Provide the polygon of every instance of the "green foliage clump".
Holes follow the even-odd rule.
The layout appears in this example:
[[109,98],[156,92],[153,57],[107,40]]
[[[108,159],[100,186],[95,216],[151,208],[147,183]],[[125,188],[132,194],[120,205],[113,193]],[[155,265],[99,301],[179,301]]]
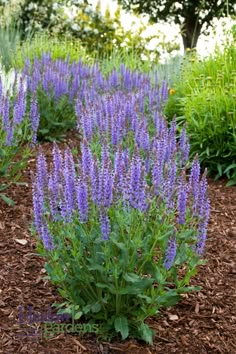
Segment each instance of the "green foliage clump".
[[[146,318],[156,315],[161,308],[173,306],[181,300],[181,294],[201,289],[189,285],[190,278],[197,273],[197,267],[201,262],[190,245],[194,238],[194,231],[188,230],[178,232],[179,246],[175,264],[170,270],[166,270],[163,264],[162,254],[167,246],[168,240],[174,229],[171,225],[174,215],[163,216],[166,212],[165,208],[159,208],[156,214],[156,203],[153,204],[145,221],[142,213],[135,210],[131,212],[124,210],[122,206],[110,209],[109,216],[112,221],[112,231],[109,241],[103,241],[100,234],[97,210],[93,211],[89,225],[79,223],[76,215],[72,223],[67,224],[62,221],[51,225],[51,230],[54,235],[55,249],[48,251],[39,246],[38,251],[47,258],[46,270],[50,279],[58,288],[59,292],[66,301],[58,307],[68,307],[58,313],[65,313],[74,314],[76,320],[82,317],[89,323],[99,323],[99,336],[104,339],[110,339],[120,334],[123,340],[129,337],[139,338],[151,344],[154,333],[144,321]],[[185,269],[181,277],[176,273],[184,267]]]
[[171,119],[175,113],[180,123],[186,121],[191,143],[191,151],[192,155],[199,154],[199,158],[203,167],[207,167],[210,174],[215,175],[216,179],[225,175],[230,180],[228,184],[236,184],[236,79],[236,49],[234,44],[226,47],[223,52],[217,51],[209,58],[202,61],[198,60],[196,54],[188,54],[182,67],[180,78],[173,86],[175,93],[169,97],[165,110],[165,114]]
[[75,127],[75,115],[73,103],[69,101],[69,99],[67,95],[62,96],[58,101],[53,94],[49,95],[40,87],[37,91],[37,99],[39,106],[40,119],[37,137],[39,141],[50,141],[59,140],[63,138],[65,133]]

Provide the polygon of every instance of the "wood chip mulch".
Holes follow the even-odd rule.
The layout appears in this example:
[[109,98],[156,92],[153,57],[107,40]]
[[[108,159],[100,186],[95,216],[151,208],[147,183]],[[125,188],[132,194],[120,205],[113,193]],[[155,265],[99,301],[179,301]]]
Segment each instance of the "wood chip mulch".
[[[154,345],[150,346],[138,341],[132,340],[108,343],[104,342],[98,343],[93,335],[83,337],[62,333],[50,339],[41,338],[38,331],[39,323],[23,326],[19,324],[19,306],[23,306],[26,310],[31,304],[34,312],[45,313],[53,303],[60,300],[56,290],[45,277],[44,264],[44,259],[36,255],[35,246],[35,241],[30,234],[29,226],[32,220],[32,208],[30,174],[30,170],[34,168],[35,158],[28,160],[28,167],[23,176],[26,186],[13,186],[8,190],[8,194],[16,203],[13,208],[0,201],[0,262],[1,266],[0,275],[0,353],[6,354],[17,353],[31,354],[78,353],[104,354],[115,353],[151,354],[158,353],[189,353],[194,354],[225,353],[236,354],[236,187],[225,187],[225,181],[215,182],[209,179],[209,191],[211,202],[211,218],[209,226],[206,254],[207,264],[199,268],[199,272],[190,283],[203,287],[200,292],[185,295],[182,301],[177,306],[161,311],[161,315],[148,321],[156,333]],[[43,149],[50,155],[51,148],[50,144],[44,144]]]

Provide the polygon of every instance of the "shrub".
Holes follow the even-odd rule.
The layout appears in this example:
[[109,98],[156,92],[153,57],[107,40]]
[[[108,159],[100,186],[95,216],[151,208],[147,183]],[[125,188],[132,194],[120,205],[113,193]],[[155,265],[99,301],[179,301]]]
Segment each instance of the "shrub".
[[101,163],[92,154],[88,147],[82,159],[92,157],[86,163],[90,174],[86,175],[76,168],[71,152],[67,149],[63,157],[58,149],[54,147],[54,167],[47,176],[45,158],[41,153],[38,159],[38,167],[33,186],[33,193],[35,217],[35,227],[40,236],[41,254],[47,258],[48,262],[46,266],[50,279],[59,289],[60,294],[66,299],[65,305],[75,311],[76,320],[82,316],[87,320],[100,325],[100,336],[109,338],[120,332],[123,339],[134,336],[151,343],[153,333],[143,321],[148,317],[156,314],[161,307],[175,305],[180,299],[181,294],[196,289],[188,285],[191,276],[196,273],[196,268],[200,261],[200,255],[204,248],[206,228],[209,210],[209,202],[206,196],[206,176],[199,181],[199,168],[197,160],[193,164],[190,181],[186,181],[183,175],[173,183],[175,163],[168,162],[170,167],[164,178],[167,186],[157,184],[154,165],[150,175],[144,172],[144,162],[136,148],[126,171],[123,167],[122,158],[115,171],[106,146],[103,146]]
[[236,133],[235,129],[236,123],[235,89],[236,81],[236,50],[234,45],[227,46],[223,53],[216,51],[213,57],[208,58],[201,62],[194,57],[190,56],[185,59],[185,63],[182,69],[180,80],[175,83],[175,95],[171,96],[164,113],[170,118],[176,113],[179,122],[186,121],[189,134],[191,141],[191,152],[192,156],[198,152],[202,167],[207,167],[210,173],[216,177],[227,176],[229,180],[228,184],[236,184]]
[[34,229],[37,235],[39,252],[47,259],[46,268],[50,279],[58,288],[65,302],[59,306],[61,312],[73,313],[75,319],[82,318],[92,324],[98,324],[100,337],[109,339],[120,334],[123,340],[129,336],[144,339],[148,344],[152,342],[153,332],[144,321],[149,317],[156,314],[161,307],[175,305],[181,298],[181,294],[198,289],[189,285],[190,277],[196,273],[204,249],[209,212],[209,201],[207,195],[206,172],[200,179],[200,166],[197,158],[193,161],[189,177],[186,175],[189,150],[189,144],[184,128],[178,141],[176,135],[176,124],[174,120],[169,127],[161,115],[162,102],[166,100],[166,84],[152,86],[149,76],[127,70],[123,65],[118,73],[114,70],[105,80],[97,70],[93,79],[93,85],[87,91],[82,105],[80,96],[75,107],[83,140],[81,147],[81,157],[74,159],[68,147],[63,154],[54,143],[53,150],[53,163],[49,171],[44,154],[40,153],[37,160],[37,170],[33,181]]

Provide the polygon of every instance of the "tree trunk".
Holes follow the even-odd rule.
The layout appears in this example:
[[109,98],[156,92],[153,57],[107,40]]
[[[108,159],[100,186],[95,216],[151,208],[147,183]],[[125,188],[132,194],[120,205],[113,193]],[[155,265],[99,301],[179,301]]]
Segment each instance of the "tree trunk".
[[199,36],[200,36],[201,31],[201,27],[202,27],[198,21],[198,18],[197,17],[193,18],[186,19],[185,23],[184,23],[182,36],[184,47],[185,52],[187,48],[191,49],[196,48]]

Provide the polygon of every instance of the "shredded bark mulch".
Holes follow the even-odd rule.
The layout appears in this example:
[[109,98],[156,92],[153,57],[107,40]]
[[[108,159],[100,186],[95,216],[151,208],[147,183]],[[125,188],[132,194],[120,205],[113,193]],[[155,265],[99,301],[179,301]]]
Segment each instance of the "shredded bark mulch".
[[[32,305],[33,313],[46,313],[48,309],[54,302],[62,301],[58,295],[56,290],[45,277],[44,259],[36,254],[35,247],[35,241],[30,234],[29,227],[32,221],[32,208],[30,170],[34,168],[36,158],[32,157],[28,162],[28,167],[22,176],[26,186],[11,186],[7,194],[17,203],[11,208],[0,200],[0,260],[1,264],[0,279],[0,353],[6,354],[15,353],[40,354],[69,353],[101,353],[105,354],[116,353],[152,354],[157,353],[190,353],[194,354],[221,353],[236,353],[236,221],[236,187],[225,187],[226,180],[215,182],[209,179],[209,191],[211,202],[211,217],[205,256],[207,260],[206,265],[200,267],[197,276],[191,281],[191,285],[201,285],[202,291],[185,295],[180,303],[174,307],[162,310],[159,316],[148,321],[156,333],[154,345],[150,346],[136,340],[105,342],[98,343],[95,336],[87,335],[82,337],[66,333],[61,333],[53,338],[47,339],[40,337],[39,322],[23,325],[19,323],[19,305],[29,312],[28,306]],[[43,144],[43,150],[50,156],[51,144]],[[77,143],[71,142],[71,147],[75,148]]]

